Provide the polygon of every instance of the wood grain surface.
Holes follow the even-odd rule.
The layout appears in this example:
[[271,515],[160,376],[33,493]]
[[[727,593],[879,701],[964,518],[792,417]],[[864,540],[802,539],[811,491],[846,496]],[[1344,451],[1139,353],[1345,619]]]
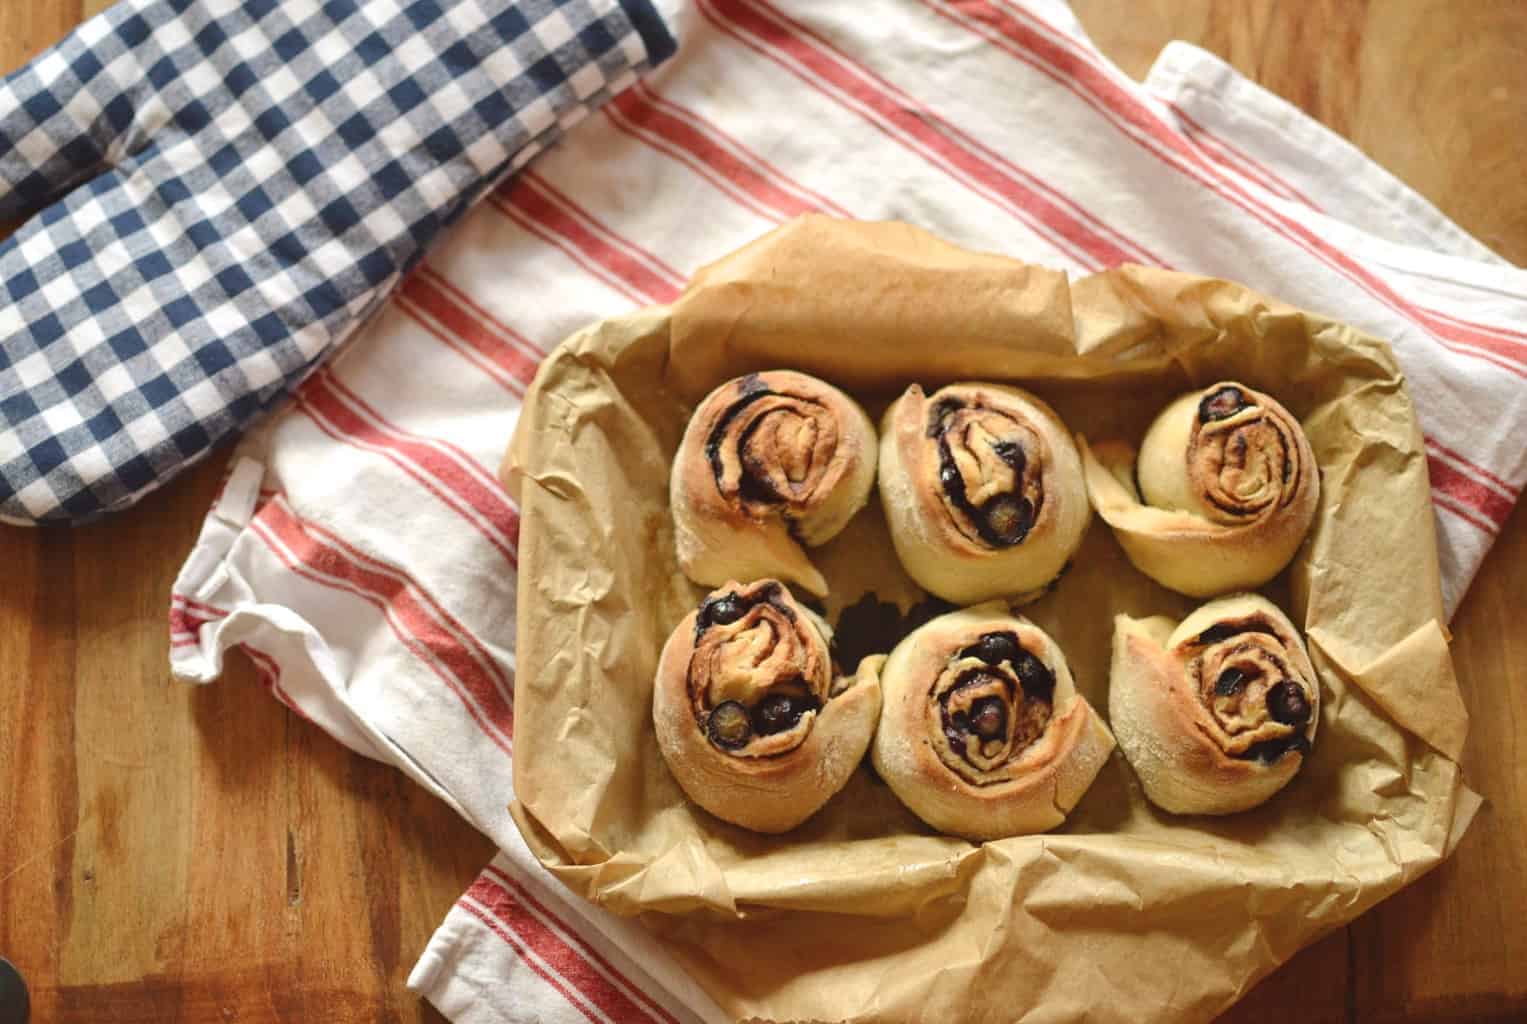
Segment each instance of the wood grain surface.
[[[172,682],[167,669],[166,605],[169,586],[215,488],[224,458],[218,456],[128,513],[82,530],[0,531],[0,955],[19,965],[33,989],[35,1022],[438,1022],[442,1018],[405,991],[405,975],[440,919],[492,852],[484,838],[392,770],[353,755],[273,701],[240,658],[217,685],[198,689]],[[1164,42],[1176,37],[1203,45],[1350,139],[1513,262],[1527,259],[1527,3],[1483,0],[1076,0],[1076,9],[1103,49],[1131,74],[1142,76]],[[1527,628],[1527,512],[1518,507],[1454,622],[1456,663],[1473,721],[1465,773],[1489,802],[1454,858],[1418,883],[1301,954],[1251,992],[1226,1021],[1527,1020]],[[73,0],[0,0],[0,70],[13,69],[103,4]]]

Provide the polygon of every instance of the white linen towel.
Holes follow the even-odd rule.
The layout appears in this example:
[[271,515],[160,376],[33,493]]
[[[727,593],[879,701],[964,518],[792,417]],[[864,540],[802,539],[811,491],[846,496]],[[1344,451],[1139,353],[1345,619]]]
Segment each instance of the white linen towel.
[[694,270],[801,212],[908,221],[960,244],[1085,274],[1130,260],[1229,278],[1388,339],[1406,372],[1427,438],[1449,614],[1454,610],[1527,479],[1527,273],[1504,262],[1346,142],[1200,49],[1171,44],[1142,85],[1112,67],[1058,0],[865,0],[851,5],[785,0],[674,0],[665,6],[681,45],[675,58],[592,117],[466,219],[366,331],[239,449],[230,478],[173,590],[172,667],[188,681],[214,680],[229,648],[244,647],[279,697],[353,749],[394,764],[461,812],[504,850],[455,907],[421,958],[409,983],[457,1023],[725,1019],[642,930],[573,898],[534,863],[510,819],[517,510],[493,478],[537,362],[559,340],[598,318],[673,299]]

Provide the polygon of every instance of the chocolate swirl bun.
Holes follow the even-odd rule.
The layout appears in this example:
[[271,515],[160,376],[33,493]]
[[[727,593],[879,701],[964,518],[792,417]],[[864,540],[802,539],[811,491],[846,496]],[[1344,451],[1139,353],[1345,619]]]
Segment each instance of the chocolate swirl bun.
[[881,693],[876,671],[883,658],[866,658],[855,677],[837,677],[829,650],[831,630],[819,617],[795,601],[780,581],[763,580],[746,585],[730,582],[712,593],[674,629],[663,649],[655,681],[653,713],[658,744],[671,771],[689,798],[715,816],[754,831],[774,833],[790,830],[815,812],[845,784],[866,751],[880,711]]
[[1059,825],[1084,794],[1113,749],[1114,740],[1092,707],[1077,693],[1064,655],[1049,636],[1026,619],[1009,614],[1001,602],[994,602],[937,617],[907,636],[889,655],[882,674],[884,702],[871,756],[878,772],[907,807],[935,829],[979,840],[1044,831]]
[[819,546],[838,534],[867,500],[875,478],[876,440],[873,425],[861,407],[839,389],[799,372],[778,370],[736,378],[711,392],[692,415],[673,464],[669,491],[680,567],[691,580],[714,587],[728,580],[775,576],[794,582],[819,596],[827,594],[827,583],[800,546]]
[[1182,814],[1229,814],[1261,805],[1291,780],[1309,752],[1318,726],[1320,695],[1317,679],[1299,634],[1279,609],[1259,596],[1245,593],[1205,603],[1174,629],[1166,619],[1135,620],[1125,616],[1116,617],[1110,685],[1110,720],[1122,751],[1137,773],[1147,797],[1161,809]]
[[1208,596],[1261,585],[1281,571],[1293,557],[1312,523],[1319,500],[1319,473],[1313,452],[1297,420],[1273,398],[1232,381],[1179,397],[1160,414],[1148,430],[1138,456],[1123,443],[1105,443],[1091,450],[1082,442],[1087,484],[1094,504],[1136,566],[1164,586],[1192,596]]
[[1080,543],[1091,516],[1077,451],[1061,419],[1038,398],[1015,387],[966,383],[947,386],[929,396],[915,383],[888,409],[881,427],[880,492],[896,550],[909,575],[923,588],[952,603],[967,604],[1002,596],[1021,602],[1038,596],[1060,573]]

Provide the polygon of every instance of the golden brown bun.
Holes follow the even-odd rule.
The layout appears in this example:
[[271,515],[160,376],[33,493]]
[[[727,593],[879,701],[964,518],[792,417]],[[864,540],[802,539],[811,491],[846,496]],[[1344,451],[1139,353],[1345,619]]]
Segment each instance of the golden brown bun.
[[861,407],[843,392],[818,379],[794,371],[778,370],[739,377],[710,392],[691,417],[672,466],[670,496],[679,566],[694,582],[714,587],[730,579],[777,577],[796,583],[822,597],[828,585],[800,546],[820,546],[841,531],[867,500],[874,481],[877,444],[873,425]]
[[888,410],[882,422],[879,486],[896,550],[909,575],[928,591],[951,602],[964,605],[999,597],[1022,601],[1039,596],[1062,571],[1080,543],[1091,517],[1077,450],[1063,423],[1043,401],[1017,388],[994,384],[966,383],[947,386],[928,396],[914,383]]
[[1298,421],[1273,398],[1234,382],[1222,382],[1174,400],[1150,426],[1138,455],[1126,444],[1111,441],[1091,448],[1079,438],[1091,500],[1136,567],[1166,587],[1201,598],[1262,585],[1288,565],[1311,526],[1319,502],[1320,482],[1314,455]]
[[1266,801],[1296,775],[1318,727],[1320,702],[1318,681],[1298,633],[1280,610],[1258,595],[1240,594],[1205,603],[1174,629],[1167,619],[1116,618],[1110,684],[1110,722],[1122,752],[1133,767],[1149,800],[1166,811],[1187,814],[1228,814],[1252,808]]
[[1077,693],[1064,655],[1048,635],[1024,618],[1011,615],[1001,602],[994,602],[937,617],[907,636],[893,651],[882,668],[883,707],[871,754],[877,771],[907,807],[937,830],[979,840],[1046,831],[1060,824],[1085,793],[1113,749],[1114,740],[1094,709]]
[[881,692],[877,672],[883,657],[866,658],[853,678],[835,677],[829,650],[831,630],[820,618],[794,600],[784,585],[772,579],[744,585],[728,581],[676,627],[662,651],[654,688],[653,713],[657,741],[671,772],[690,799],[717,817],[757,832],[784,833],[807,819],[841,788],[864,756],[880,712]]

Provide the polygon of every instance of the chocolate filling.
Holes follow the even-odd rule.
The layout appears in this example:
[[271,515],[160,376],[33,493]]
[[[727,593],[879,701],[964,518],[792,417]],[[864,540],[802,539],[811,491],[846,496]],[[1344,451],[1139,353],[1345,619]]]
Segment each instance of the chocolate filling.
[[[768,387],[758,373],[743,376],[737,383],[738,397],[719,419],[707,438],[704,450],[718,486],[724,474],[720,453],[728,427],[749,406],[760,399],[777,393]],[[785,500],[768,481],[767,469],[748,456],[747,441],[762,422],[761,419],[750,425],[738,442],[739,456],[743,465],[738,484],[738,493],[743,500],[758,504],[777,504]]]
[[718,482],[722,479],[724,470],[721,463],[720,450],[728,427],[746,408],[758,400],[774,393],[758,381],[759,387],[753,391],[746,388],[749,378],[744,378],[739,384],[739,397],[724,413],[713,428],[706,441],[705,449],[714,477]]
[[926,432],[928,437],[932,439],[940,438],[944,430],[944,421],[964,407],[964,403],[957,398],[946,397],[935,403],[930,410],[929,422]]
[[1247,680],[1246,674],[1239,669],[1233,667],[1227,669],[1220,674],[1215,683],[1215,694],[1222,697],[1234,696],[1242,690]]
[[1266,764],[1274,763],[1290,750],[1307,756],[1312,748],[1307,738],[1300,732],[1291,735],[1254,744],[1238,757],[1242,760],[1256,760]]
[[[787,500],[775,488],[768,478],[768,467],[752,451],[750,445],[753,435],[763,424],[767,417],[760,417],[748,426],[738,439],[738,452],[743,469],[738,482],[738,494],[746,501],[762,504],[774,504]],[[719,481],[718,461],[713,461],[712,465]]]
[[1243,633],[1260,633],[1281,639],[1275,629],[1270,626],[1252,621],[1236,623],[1219,623],[1204,630],[1195,638],[1194,643],[1205,646],[1217,643]]
[[993,448],[997,455],[1013,469],[1016,475],[1021,475],[1026,465],[1026,457],[1021,446],[1014,442],[1005,441],[996,443]]

